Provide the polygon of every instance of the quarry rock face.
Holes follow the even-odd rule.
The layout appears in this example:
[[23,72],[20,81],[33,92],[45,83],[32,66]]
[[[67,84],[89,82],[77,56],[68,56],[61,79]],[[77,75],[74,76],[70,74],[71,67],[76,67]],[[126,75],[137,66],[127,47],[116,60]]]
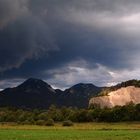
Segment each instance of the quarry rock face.
[[111,108],[115,106],[122,106],[127,104],[131,102],[133,102],[135,104],[139,104],[140,102],[140,88],[138,87],[132,86],[128,86],[130,87],[124,87],[119,89],[115,91],[113,91],[109,93],[108,94],[107,96],[103,96],[95,97],[91,98],[89,102],[89,105],[98,105],[102,108],[106,107]]

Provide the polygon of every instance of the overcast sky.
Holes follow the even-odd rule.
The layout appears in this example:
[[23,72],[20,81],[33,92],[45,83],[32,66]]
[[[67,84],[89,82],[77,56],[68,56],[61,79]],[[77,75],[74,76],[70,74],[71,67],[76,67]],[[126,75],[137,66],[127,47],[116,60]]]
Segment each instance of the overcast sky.
[[111,85],[123,81],[131,79],[140,79],[140,0],[0,0],[0,89],[15,86],[22,82],[29,77],[40,78],[57,88],[64,88],[69,87],[77,83],[92,83],[98,86],[102,86]]

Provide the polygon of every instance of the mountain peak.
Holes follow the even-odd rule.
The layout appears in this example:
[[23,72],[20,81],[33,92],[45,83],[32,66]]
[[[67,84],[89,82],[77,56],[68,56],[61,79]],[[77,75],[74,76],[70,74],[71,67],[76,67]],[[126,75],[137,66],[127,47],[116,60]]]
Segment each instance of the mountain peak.
[[80,84],[77,84],[70,88],[84,88],[93,87],[97,87],[91,83],[86,83],[88,84],[82,83],[78,83]]
[[35,78],[29,78],[24,82],[40,82],[38,81],[43,82],[45,82],[43,80]]
[[95,93],[95,95],[101,90],[100,87],[96,87],[96,86],[90,83],[84,84],[85,83],[80,83],[78,84],[77,84],[68,89],[65,90],[66,93],[70,93],[77,94],[77,96],[83,95],[88,96],[92,94],[94,95]]
[[40,79],[34,78],[30,78],[28,79],[22,83],[22,84],[17,87],[22,88],[30,88],[34,89],[39,88],[51,88],[51,86],[42,80]]

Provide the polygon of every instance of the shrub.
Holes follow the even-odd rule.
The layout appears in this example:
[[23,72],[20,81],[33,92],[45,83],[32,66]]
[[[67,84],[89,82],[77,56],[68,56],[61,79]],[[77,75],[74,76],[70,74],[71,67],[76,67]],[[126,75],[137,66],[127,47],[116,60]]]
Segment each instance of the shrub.
[[[26,120],[24,122],[20,122],[20,124],[26,125],[30,125],[34,123],[30,122],[32,121]],[[19,123],[19,122],[18,121],[18,123]]]
[[44,124],[47,126],[54,126],[54,120],[52,119],[51,119],[47,120],[48,121]]
[[36,123],[36,125],[45,125],[45,121],[43,120],[37,120]]
[[73,126],[73,122],[69,120],[65,121],[64,121],[62,125],[65,126]]

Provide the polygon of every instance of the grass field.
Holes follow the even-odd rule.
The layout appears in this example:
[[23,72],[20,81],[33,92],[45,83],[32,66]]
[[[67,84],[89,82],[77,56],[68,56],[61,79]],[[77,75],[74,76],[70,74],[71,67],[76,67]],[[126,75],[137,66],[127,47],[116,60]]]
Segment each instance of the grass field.
[[56,125],[52,127],[38,126],[29,126],[25,125],[21,126],[20,125],[10,124],[0,125],[0,140],[140,140],[140,123],[136,122],[138,123],[110,123],[112,124],[106,123],[93,123],[75,124],[74,126],[70,127],[62,127],[61,124],[56,124]]

